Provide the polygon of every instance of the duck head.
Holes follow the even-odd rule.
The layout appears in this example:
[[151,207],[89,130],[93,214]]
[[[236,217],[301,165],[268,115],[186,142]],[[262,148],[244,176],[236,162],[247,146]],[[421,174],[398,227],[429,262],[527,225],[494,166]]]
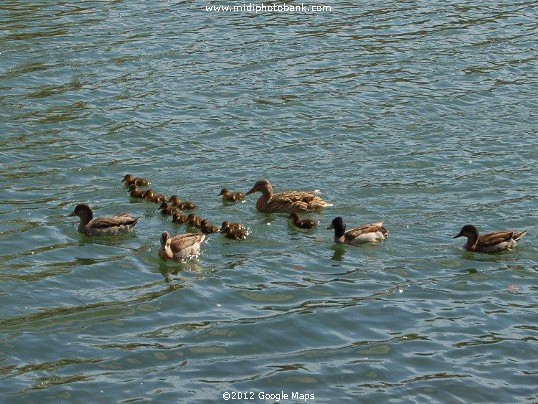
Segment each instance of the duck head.
[[88,222],[93,219],[93,213],[89,205],[85,204],[78,204],[72,213],[67,216],[71,217],[76,216],[80,217],[83,221],[88,221]]
[[474,239],[478,238],[478,229],[473,225],[468,225],[470,224],[463,226],[458,234],[453,237],[454,238],[458,238],[463,236]]
[[256,182],[252,189],[248,191],[245,195],[249,195],[256,192],[262,192],[262,194],[272,194],[273,191],[272,186],[269,181],[265,180],[261,180]]

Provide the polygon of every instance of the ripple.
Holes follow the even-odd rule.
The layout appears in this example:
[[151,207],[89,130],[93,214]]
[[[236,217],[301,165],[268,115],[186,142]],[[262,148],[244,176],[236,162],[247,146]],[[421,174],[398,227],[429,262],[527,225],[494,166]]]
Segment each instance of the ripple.
[[[534,278],[536,271],[535,121],[535,5],[528,1],[501,4],[392,2],[360,4],[344,1],[327,14],[211,14],[198,1],[92,4],[34,4],[6,1],[1,19],[0,100],[4,147],[0,153],[0,263],[0,324],[5,332],[0,357],[1,387],[11,402],[81,401],[90,395],[104,401],[213,401],[225,391],[312,393],[318,401],[382,400],[507,402],[536,400],[534,356],[537,329],[529,321],[536,309]],[[161,262],[156,255],[161,231],[187,232],[156,212],[155,205],[129,198],[120,179],[128,172],[150,178],[154,189],[198,202],[200,214],[216,223],[228,220],[247,222],[251,235],[242,243],[210,235],[198,260],[182,264]],[[322,223],[319,230],[307,233],[290,230],[285,215],[256,213],[254,195],[244,203],[224,206],[217,195],[222,186],[245,192],[260,178],[269,178],[277,190],[318,188],[336,207],[310,216]],[[92,239],[77,234],[76,221],[66,217],[77,202],[88,202],[99,216],[125,211],[141,217],[133,236],[116,239]],[[513,251],[492,257],[466,252],[451,237],[468,221],[483,229],[528,228],[530,232]],[[351,225],[384,219],[391,237],[379,246],[335,246],[326,227],[339,214]]]

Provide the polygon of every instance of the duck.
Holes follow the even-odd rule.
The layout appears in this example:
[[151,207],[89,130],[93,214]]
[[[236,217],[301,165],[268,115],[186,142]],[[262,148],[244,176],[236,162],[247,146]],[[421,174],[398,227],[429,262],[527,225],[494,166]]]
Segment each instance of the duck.
[[172,222],[178,224],[186,224],[188,221],[188,217],[187,215],[180,212],[174,212],[172,216]]
[[521,231],[499,231],[486,234],[480,236],[477,227],[469,224],[462,227],[459,233],[452,238],[463,237],[461,236],[467,237],[467,241],[464,246],[465,250],[469,251],[487,253],[495,253],[504,251],[512,248],[516,246],[518,241],[527,234],[527,230]]
[[207,219],[203,219],[200,223],[200,230],[205,234],[210,234],[219,232],[220,228],[210,223],[209,222]]
[[190,226],[199,228],[201,224],[201,219],[200,217],[192,213],[188,215],[187,220],[187,224]]
[[134,185],[141,186],[146,186],[150,184],[150,180],[140,177],[135,177],[131,174],[126,174],[122,180],[121,182],[125,182],[126,186],[128,187],[134,184]]
[[83,203],[81,204],[77,204],[72,213],[68,215],[69,217],[78,216],[80,220],[78,227],[78,231],[88,236],[112,236],[129,233],[133,231],[139,217],[132,217],[126,213],[121,213],[112,217],[104,217],[94,218],[92,210],[88,204]]
[[182,234],[171,237],[169,233],[165,231],[162,234],[160,240],[160,247],[158,251],[158,256],[164,260],[183,260],[187,258],[200,256],[200,247],[206,236],[201,233],[190,233]]
[[144,196],[143,196],[145,191],[141,190],[139,190],[135,184],[131,184],[129,188],[129,192],[130,196],[137,198],[144,198]]
[[316,228],[319,224],[319,222],[312,219],[299,219],[299,216],[295,213],[291,213],[289,217],[289,219],[293,224],[295,226],[299,228],[306,229],[312,229]]
[[383,241],[388,237],[388,230],[383,226],[383,222],[372,223],[363,225],[359,227],[346,231],[346,225],[342,217],[337,217],[332,220],[331,225],[326,229],[334,229],[335,233],[334,238],[335,243],[354,245],[368,243],[375,243]]
[[239,229],[246,230],[246,226],[240,223],[224,221],[223,223],[222,221],[221,230],[222,230],[226,228]]
[[234,228],[229,225],[227,226],[223,226],[220,231],[225,237],[236,240],[245,240],[248,234],[247,230],[243,228]]
[[222,194],[222,199],[223,201],[234,202],[241,201],[245,199],[245,194],[241,192],[232,192],[225,188],[223,188],[218,195],[221,196]]
[[143,195],[144,199],[145,199],[149,202],[158,203],[166,202],[166,198],[165,196],[160,194],[156,194],[151,190],[146,190]]
[[291,213],[305,211],[320,211],[326,207],[333,206],[333,204],[326,202],[315,194],[315,192],[303,191],[289,191],[273,194],[273,189],[271,183],[265,180],[256,181],[255,185],[245,194],[248,195],[260,191],[262,195],[256,203],[256,208],[259,212],[276,213]]
[[177,195],[172,195],[168,200],[169,204],[170,203],[181,210],[192,210],[197,208],[196,204],[192,202],[186,201],[181,201]]
[[167,204],[168,203],[164,201],[160,204],[159,209],[160,209],[162,214],[165,215],[171,215],[175,213],[182,213],[180,209],[174,206],[170,206]]

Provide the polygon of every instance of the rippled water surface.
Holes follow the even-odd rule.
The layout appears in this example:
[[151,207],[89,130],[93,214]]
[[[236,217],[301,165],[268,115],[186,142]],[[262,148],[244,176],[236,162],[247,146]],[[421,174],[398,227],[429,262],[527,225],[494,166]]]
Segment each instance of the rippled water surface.
[[[305,402],[292,394],[309,395],[309,402],[534,402],[538,400],[537,199],[537,4],[532,1],[379,1],[326,3],[332,11],[305,13],[206,12],[204,1],[25,2],[5,0],[0,7],[0,392],[3,402],[192,402],[223,401],[223,393],[243,392],[250,402],[273,402],[282,392],[281,402]],[[166,264],[157,257],[160,233],[187,231],[156,211],[156,205],[130,198],[120,180],[126,172],[150,178],[154,190],[198,202],[198,213],[216,223],[228,220],[246,222],[252,234],[242,243],[210,235],[198,260]],[[224,205],[217,195],[222,187],[245,192],[260,178],[271,180],[276,190],[317,189],[336,206],[309,216],[321,221],[317,231],[298,231],[288,225],[285,214],[260,214],[254,209],[257,194],[236,205]],[[93,239],[80,235],[69,213],[78,202],[90,203],[98,217],[125,210],[141,218],[133,236]],[[468,222],[483,230],[528,229],[527,235],[513,251],[494,256],[466,253],[452,237]],[[350,226],[383,219],[390,232],[389,240],[378,246],[336,246],[327,227],[334,216],[342,216]]]

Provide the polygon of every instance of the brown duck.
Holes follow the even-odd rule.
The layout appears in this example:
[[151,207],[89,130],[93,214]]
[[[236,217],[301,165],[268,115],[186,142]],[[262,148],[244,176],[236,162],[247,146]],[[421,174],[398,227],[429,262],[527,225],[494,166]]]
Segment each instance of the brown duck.
[[219,232],[220,228],[210,223],[209,222],[207,219],[203,219],[200,223],[200,230],[205,234],[210,234]]
[[86,204],[78,204],[69,216],[78,216],[80,219],[78,231],[88,236],[112,236],[129,233],[133,231],[139,217],[132,218],[128,213],[121,213],[112,217],[105,217],[93,218],[93,210]]
[[171,237],[168,232],[163,232],[160,241],[160,247],[158,251],[158,256],[164,260],[182,260],[193,257],[197,257],[200,252],[200,247],[206,236],[200,233],[190,233],[178,235]]
[[[229,224],[225,226],[223,225],[220,230],[220,231],[225,237],[236,240],[245,240],[248,234],[247,230],[243,228],[235,228],[229,225]],[[226,223],[228,222],[223,222]]]
[[128,187],[132,185],[142,186],[146,186],[150,184],[150,180],[140,177],[134,177],[134,176],[130,174],[126,174],[122,180],[122,182],[125,182],[125,185]]
[[289,191],[273,194],[273,188],[269,181],[263,180],[257,182],[250,191],[245,194],[248,195],[257,192],[263,193],[256,203],[256,209],[261,212],[266,212],[271,213],[276,212],[289,213],[305,211],[319,211],[326,207],[333,205],[325,201],[316,195],[315,192],[301,191]]
[[174,214],[173,212],[172,222],[178,224],[186,224],[188,221],[188,216],[185,214],[179,212],[175,212]]
[[245,194],[240,192],[232,192],[225,188],[224,187],[219,194],[219,196],[222,196],[222,200],[225,201],[230,202],[234,202],[241,201],[245,199]]
[[512,248],[517,245],[517,241],[524,237],[528,230],[520,231],[499,231],[486,234],[480,236],[477,228],[472,225],[465,225],[454,238],[463,237],[461,236],[467,237],[467,241],[464,246],[466,250],[475,252],[492,253],[504,251]]
[[174,206],[169,206],[166,201],[165,203],[164,201],[160,204],[159,208],[162,214],[165,215],[172,215],[175,213],[182,213],[180,209]]
[[196,204],[192,202],[188,201],[181,201],[177,195],[172,195],[168,200],[169,204],[170,203],[181,210],[192,210],[197,208]]
[[129,192],[130,196],[137,198],[143,199],[144,197],[144,190],[139,190],[135,184],[131,184],[129,188]]
[[297,213],[291,213],[289,217],[289,221],[295,226],[299,228],[306,229],[312,229],[316,228],[319,224],[319,222],[312,219],[300,219]]
[[165,196],[160,194],[156,194],[151,190],[146,190],[143,195],[147,202],[159,203],[166,202],[166,198]]

